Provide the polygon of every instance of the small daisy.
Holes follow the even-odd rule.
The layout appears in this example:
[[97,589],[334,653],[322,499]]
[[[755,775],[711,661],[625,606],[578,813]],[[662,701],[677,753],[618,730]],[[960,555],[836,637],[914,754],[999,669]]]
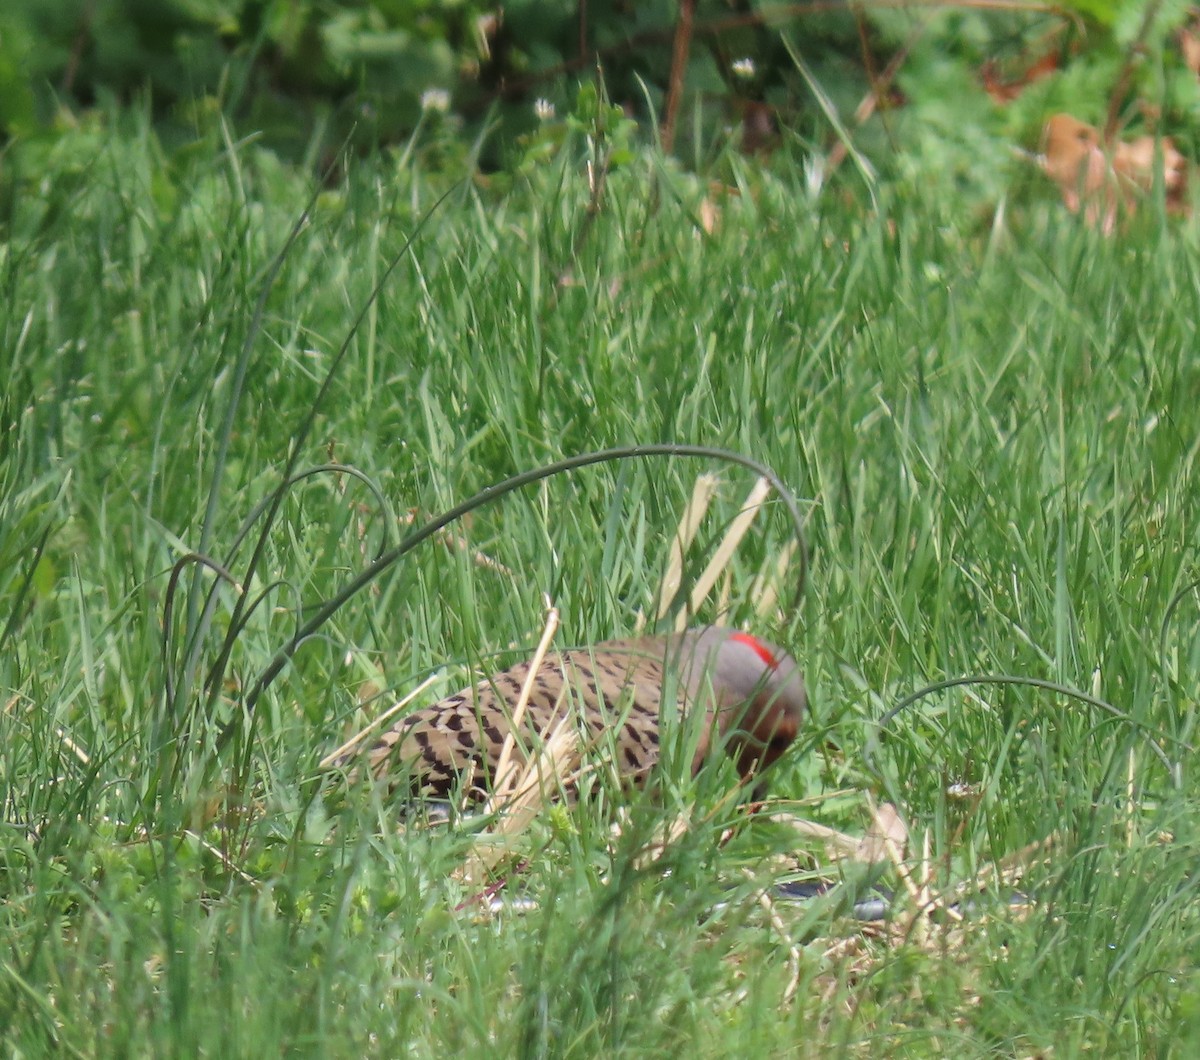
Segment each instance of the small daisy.
[[424,91],[420,97],[420,104],[422,111],[429,112],[447,113],[450,106],[450,95],[447,90],[438,88],[431,88]]

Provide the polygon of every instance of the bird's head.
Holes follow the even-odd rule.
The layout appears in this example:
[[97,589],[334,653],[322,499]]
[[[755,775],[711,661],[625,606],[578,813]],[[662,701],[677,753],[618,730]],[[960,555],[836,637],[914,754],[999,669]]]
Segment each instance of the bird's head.
[[693,694],[705,698],[711,686],[712,706],[716,715],[718,733],[743,776],[769,765],[783,754],[796,737],[808,703],[803,679],[795,660],[783,649],[750,634],[721,627],[712,626],[685,633],[684,649],[686,684]]

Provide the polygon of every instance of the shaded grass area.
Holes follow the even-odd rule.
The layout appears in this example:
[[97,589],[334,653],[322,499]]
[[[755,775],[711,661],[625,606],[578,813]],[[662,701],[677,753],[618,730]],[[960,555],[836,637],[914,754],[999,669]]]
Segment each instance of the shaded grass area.
[[[1191,234],[1148,227],[1108,241],[1034,202],[990,229],[940,203],[883,196],[885,218],[831,195],[810,201],[799,173],[738,168],[714,234],[697,224],[705,188],[645,157],[610,175],[604,208],[580,239],[589,197],[582,173],[556,164],[506,199],[379,159],[320,192],[252,326],[271,266],[313,189],[246,143],[204,159],[167,158],[135,123],[103,137],[83,128],[52,155],[5,158],[0,462],[0,775],[3,791],[0,1028],[21,1052],[292,1051],[339,1055],[789,1054],[1160,1053],[1200,1036],[1194,756],[1200,604],[1196,591],[1197,257]],[[251,726],[237,726],[239,697],[312,610],[411,525],[504,476],[573,453],[627,442],[723,445],[769,463],[804,500],[814,561],[804,611],[755,624],[802,660],[815,709],[806,733],[770,785],[811,817],[854,833],[867,827],[864,790],[897,802],[939,882],[963,880],[1052,835],[1049,854],[1027,860],[1028,911],[999,900],[961,926],[863,934],[820,910],[766,909],[759,899],[780,871],[809,866],[792,833],[765,820],[745,824],[726,799],[729,768],[636,802],[620,834],[589,808],[550,810],[513,853],[527,864],[508,890],[537,900],[531,912],[488,916],[458,873],[475,840],[470,830],[404,828],[379,794],[325,784],[316,763],[362,720],[362,686],[400,692],[442,667],[444,692],[466,681],[466,666],[536,642],[546,593],[562,613],[561,645],[626,634],[649,607],[699,464],[680,460],[593,468],[540,484],[473,514],[463,549],[435,539],[352,599],[267,690]],[[366,314],[298,455],[298,465],[351,464],[378,488],[337,470],[313,475],[286,495],[247,591],[261,594],[212,698],[200,687],[235,602],[232,588],[188,569],[168,656],[177,683],[193,651],[195,687],[167,700],[159,631],[170,566],[200,549],[243,581],[254,535],[230,556],[242,520],[273,490],[348,327],[420,219],[449,190]],[[980,685],[940,691],[901,714],[880,738],[873,721],[923,683],[969,673],[1021,674],[1084,689],[1116,713],[1036,688]],[[751,580],[789,539],[785,516],[764,518],[731,565],[729,622],[752,620]],[[695,570],[751,486],[744,472],[720,468],[716,510],[692,552]],[[692,822],[658,862],[645,863],[645,845],[681,812]],[[210,588],[216,586],[212,629],[189,642]],[[218,758],[215,735],[232,720],[243,738]]]

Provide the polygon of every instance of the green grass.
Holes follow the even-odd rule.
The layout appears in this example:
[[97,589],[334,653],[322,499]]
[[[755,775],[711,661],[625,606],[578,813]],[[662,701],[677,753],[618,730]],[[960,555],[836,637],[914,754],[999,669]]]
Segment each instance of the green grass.
[[[741,186],[711,237],[695,225],[704,185],[643,157],[610,175],[604,209],[588,227],[582,170],[554,163],[506,196],[381,158],[326,186],[268,288],[271,266],[313,189],[247,143],[167,156],[139,123],[83,127],[49,147],[22,145],[4,157],[0,400],[0,889],[0,1036],[11,1055],[154,1053],[372,1055],[1075,1055],[1187,1055],[1200,1037],[1195,746],[1200,597],[1196,590],[1200,260],[1192,233],[1149,224],[1105,240],[1046,200],[1019,201],[990,229],[947,202],[879,191],[886,218],[831,190],[815,203],[783,160],[766,173],[725,162]],[[756,898],[783,866],[807,863],[788,830],[758,820],[717,843],[736,815],[724,798],[728,770],[636,803],[621,837],[590,809],[549,811],[516,846],[529,865],[508,889],[539,901],[527,914],[484,917],[456,872],[473,846],[469,832],[398,828],[395,807],[322,780],[316,763],[362,719],[355,696],[366,680],[402,691],[441,667],[446,691],[494,652],[537,643],[546,593],[562,613],[561,644],[627,634],[651,599],[696,473],[720,472],[717,506],[693,555],[693,572],[752,484],[746,472],[691,459],[606,465],[551,479],[476,512],[464,533],[511,576],[429,541],[352,598],[272,683],[246,725],[238,700],[297,627],[406,528],[514,472],[606,445],[673,441],[731,447],[771,465],[803,500],[813,560],[803,611],[756,620],[750,581],[788,542],[788,520],[775,504],[731,565],[732,617],[788,645],[804,664],[814,709],[804,738],[771,779],[775,796],[808,799],[803,815],[856,834],[867,829],[866,791],[900,805],[918,854],[927,831],[936,882],[950,886],[1050,835],[1057,840],[1020,885],[1040,901],[1023,913],[1001,903],[959,928],[861,936],[827,911],[779,907],[773,922]],[[203,551],[243,582],[262,520],[233,554],[243,520],[277,487],[297,439],[296,469],[342,461],[371,482],[326,471],[286,493],[247,590],[266,596],[237,635],[219,695],[201,690],[235,606],[234,590],[194,565],[183,568],[169,632],[175,699],[166,696],[160,632],[172,564]],[[932,681],[967,674],[1019,674],[1081,689],[1114,709],[1018,684],[957,687],[925,697],[879,734],[874,723],[905,695]],[[421,221],[425,223],[366,314],[306,432],[323,381],[372,290]],[[639,849],[682,806],[695,821],[656,866],[639,865]]]

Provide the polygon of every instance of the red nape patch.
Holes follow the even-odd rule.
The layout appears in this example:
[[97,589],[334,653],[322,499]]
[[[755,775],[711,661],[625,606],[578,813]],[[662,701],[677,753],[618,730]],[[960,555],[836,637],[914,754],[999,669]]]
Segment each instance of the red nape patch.
[[743,632],[738,632],[731,635],[731,640],[745,645],[751,648],[769,668],[774,669],[779,665],[779,661],[764,644],[751,635]]

